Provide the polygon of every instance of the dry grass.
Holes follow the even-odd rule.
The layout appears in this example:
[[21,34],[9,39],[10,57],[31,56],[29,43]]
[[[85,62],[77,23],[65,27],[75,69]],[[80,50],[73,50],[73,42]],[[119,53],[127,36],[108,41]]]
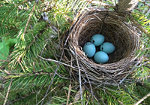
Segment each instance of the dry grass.
[[[65,58],[64,56],[65,60],[66,63],[71,62],[71,64],[75,67],[73,70],[73,75],[80,74],[78,69],[79,67],[81,71],[82,83],[94,84],[98,86],[105,85],[117,85],[122,83],[128,75],[132,73],[133,69],[133,66],[137,65],[140,63],[139,59],[136,55],[137,50],[140,48],[140,41],[139,43],[140,32],[137,27],[135,27],[132,23],[127,22],[127,17],[120,16],[120,15],[115,12],[111,11],[107,11],[93,8],[88,8],[83,12],[81,13],[70,29],[68,36],[65,41],[66,46],[62,46],[66,49]],[[98,33],[105,35],[106,40],[104,41],[108,41],[113,43],[116,47],[116,48],[115,52],[110,55],[110,59],[108,63],[104,64],[99,64],[95,63],[92,59],[87,58],[84,53],[82,49],[83,45],[88,41],[90,41],[91,36]],[[79,65],[77,65],[76,60],[79,60],[78,61]],[[75,59],[71,59],[72,56]]]

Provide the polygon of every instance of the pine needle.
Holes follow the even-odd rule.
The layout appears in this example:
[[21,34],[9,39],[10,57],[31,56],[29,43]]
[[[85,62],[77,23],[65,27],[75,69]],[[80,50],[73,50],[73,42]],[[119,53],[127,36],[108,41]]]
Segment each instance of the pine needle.
[[3,105],[7,105],[6,104],[10,90],[12,82],[12,79],[11,79],[7,92]]

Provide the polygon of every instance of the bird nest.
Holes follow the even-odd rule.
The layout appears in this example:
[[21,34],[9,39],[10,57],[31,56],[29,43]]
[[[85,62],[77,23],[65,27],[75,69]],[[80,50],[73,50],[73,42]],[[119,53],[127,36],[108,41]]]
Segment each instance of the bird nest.
[[[128,24],[130,23],[126,21],[125,17],[119,16],[116,12],[112,11],[102,11],[99,9],[95,9],[91,8],[86,10],[80,14],[78,18],[74,23],[70,29],[67,37],[66,40],[67,49],[69,49],[65,51],[66,57],[65,61],[71,61],[71,65],[74,69],[73,68],[73,73],[81,75],[82,82],[83,81],[91,84],[100,85],[117,85],[122,83],[122,82],[131,72],[132,67],[136,64],[135,62],[137,61],[136,52],[139,47],[139,32],[138,34],[137,29],[133,24]],[[109,55],[109,60],[107,63],[103,64],[99,64],[95,63],[93,59],[89,59],[85,54],[83,51],[83,45],[90,40],[93,34],[101,34],[105,36],[105,41],[110,42],[114,44],[116,48],[115,52]]]

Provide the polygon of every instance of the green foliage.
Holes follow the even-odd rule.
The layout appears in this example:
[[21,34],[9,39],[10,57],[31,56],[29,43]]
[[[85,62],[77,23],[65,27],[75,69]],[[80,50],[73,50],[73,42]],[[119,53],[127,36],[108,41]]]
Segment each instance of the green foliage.
[[0,43],[0,60],[6,60],[9,54],[9,46],[8,46],[4,43]]
[[[142,63],[138,68],[137,66],[137,69],[134,75],[134,77],[138,78],[136,79],[144,80],[148,78],[150,74],[150,67],[149,69],[150,64],[149,60],[150,58],[149,53],[150,55],[150,36],[149,36],[144,33],[142,33],[142,36],[140,42],[141,40],[141,45],[142,45],[139,51],[140,56],[143,56],[144,57]],[[147,13],[149,9],[148,10],[149,6],[147,5],[145,5],[144,2],[139,2],[138,9],[135,9],[133,13],[133,16],[136,21],[148,32],[146,33],[150,35],[150,22],[149,17],[150,15]],[[145,2],[145,3],[149,3],[150,2]]]
[[[54,81],[52,88],[58,88],[57,85],[60,84],[64,84],[64,80],[59,77],[61,73],[61,75],[68,75],[65,70],[63,66],[57,67],[59,66],[53,62],[49,62],[42,60],[38,57],[39,55],[47,58],[58,59],[61,53],[58,48],[58,46],[61,36],[70,26],[74,16],[79,9],[76,5],[76,8],[70,6],[75,3],[82,5],[80,7],[84,6],[84,1],[75,1],[71,0],[67,4],[68,0],[63,0],[54,1],[56,0],[41,2],[41,1],[37,4],[33,1],[30,2],[22,0],[18,1],[18,0],[11,1],[5,0],[0,2],[0,37],[8,37],[17,39],[15,46],[11,49],[11,53],[6,53],[8,57],[6,62],[1,63],[1,68],[0,73],[5,79],[5,85],[4,94],[6,94],[11,78],[12,80],[11,89],[8,100],[16,105],[24,104],[30,104],[37,103],[44,97],[47,87],[50,83],[53,76],[53,73],[58,67],[58,70],[59,76],[55,76]],[[58,103],[56,93],[60,95],[60,91],[50,94],[55,97],[51,98]],[[49,21],[44,21],[42,14],[47,11]],[[40,91],[40,95],[36,99],[37,93],[33,90]],[[48,2],[52,5],[47,5]],[[63,96],[65,91],[62,91]],[[0,104],[4,103],[1,100]],[[2,47],[6,49],[8,47]],[[34,103],[33,100],[37,100]],[[7,71],[5,73],[4,69]],[[12,44],[13,42],[11,39],[12,43],[9,44]],[[70,22],[69,24],[68,19]],[[65,98],[66,100],[66,95]]]
[[[40,103],[46,92],[48,87],[52,80],[55,70],[58,69],[52,85],[45,100],[44,99],[44,104],[51,105],[55,105],[66,104],[67,100],[68,87],[71,81],[72,87],[70,95],[69,103],[73,103],[76,105],[81,105],[81,100],[74,102],[74,99],[77,93],[78,84],[74,81],[65,80],[70,76],[63,65],[58,65],[57,63],[45,61],[38,57],[41,56],[47,58],[55,59],[59,61],[62,52],[59,47],[60,41],[63,35],[70,27],[72,23],[74,18],[77,14],[85,8],[90,6],[90,2],[83,0],[43,0],[39,0],[38,4],[34,1],[22,0],[2,0],[0,3],[0,52],[6,56],[4,57],[0,55],[1,59],[5,59],[5,62],[0,62],[0,81],[2,76],[5,79],[0,83],[3,83],[5,87],[3,91],[0,91],[1,94],[5,96],[9,85],[11,80],[12,80],[11,88],[9,94],[8,100],[8,104],[19,105],[25,105],[23,104],[31,105],[35,104]],[[89,105],[98,104],[98,100],[101,104],[105,103],[109,105],[118,105],[122,103],[126,105],[131,105],[137,101],[134,99],[139,99],[143,97],[149,90],[149,88],[145,89],[141,87],[134,84],[126,86],[126,89],[122,87],[119,88],[115,87],[100,88],[94,92],[99,99],[92,98],[91,93],[85,89],[83,96],[83,103],[89,103]],[[146,84],[146,87],[150,87],[149,81],[144,79],[148,76],[150,71],[148,66],[149,56],[146,56],[141,66],[137,67],[134,77],[141,80],[142,79],[144,84]],[[146,15],[140,11],[135,10],[133,15],[136,20],[150,33],[149,26],[150,22],[147,15]],[[150,50],[149,38],[143,33],[142,41],[145,49],[141,51],[141,55],[148,55]],[[112,1],[111,0],[104,2],[113,5]],[[143,102],[148,104],[148,99]],[[0,100],[4,100],[4,98],[0,96]],[[141,9],[146,7],[141,6],[140,9]],[[0,104],[3,104],[3,101],[0,101]],[[47,20],[43,20],[46,16]],[[46,15],[44,18],[44,13]]]
[[6,60],[9,54],[9,52],[10,48],[18,41],[15,39],[8,39],[4,37],[2,38],[2,42],[0,42],[0,60]]

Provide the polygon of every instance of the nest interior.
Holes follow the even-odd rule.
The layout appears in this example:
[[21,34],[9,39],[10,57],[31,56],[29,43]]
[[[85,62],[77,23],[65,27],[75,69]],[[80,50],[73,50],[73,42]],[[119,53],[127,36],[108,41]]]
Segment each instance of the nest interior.
[[[72,53],[73,56],[77,55],[77,60],[79,61],[79,65],[82,69],[83,73],[83,77],[87,78],[95,83],[100,83],[100,84],[104,83],[109,84],[115,83],[116,84],[120,81],[127,75],[130,70],[129,69],[131,65],[135,60],[135,55],[136,51],[139,46],[139,34],[138,34],[136,29],[132,25],[127,23],[124,19],[126,19],[124,17],[120,17],[117,13],[110,11],[102,11],[99,9],[90,9],[81,14],[80,16],[73,26],[71,32],[70,30],[68,44],[69,48]],[[93,60],[86,57],[82,49],[85,43],[89,41],[94,34],[101,34],[105,36],[105,42],[110,42],[114,44],[116,48],[115,52],[109,55],[109,62],[105,64],[98,64],[93,61]],[[87,75],[84,75],[85,71]]]
[[[126,57],[131,53],[132,53],[132,48],[134,45],[134,37],[133,39],[131,33],[128,32],[128,28],[124,27],[123,28],[123,23],[120,22],[122,21],[115,20],[112,18],[105,16],[105,17],[100,14],[97,16],[102,18],[100,19],[95,17],[94,19],[90,20],[87,23],[86,21],[83,27],[82,28],[82,32],[81,30],[79,34],[76,34],[77,39],[78,43],[79,46],[83,47],[83,46],[86,42],[90,41],[91,37],[95,34],[101,34],[105,36],[105,42],[110,42],[114,44],[116,48],[115,52],[109,55],[110,58],[108,63],[111,63],[116,62]],[[82,21],[84,21],[83,19]]]

